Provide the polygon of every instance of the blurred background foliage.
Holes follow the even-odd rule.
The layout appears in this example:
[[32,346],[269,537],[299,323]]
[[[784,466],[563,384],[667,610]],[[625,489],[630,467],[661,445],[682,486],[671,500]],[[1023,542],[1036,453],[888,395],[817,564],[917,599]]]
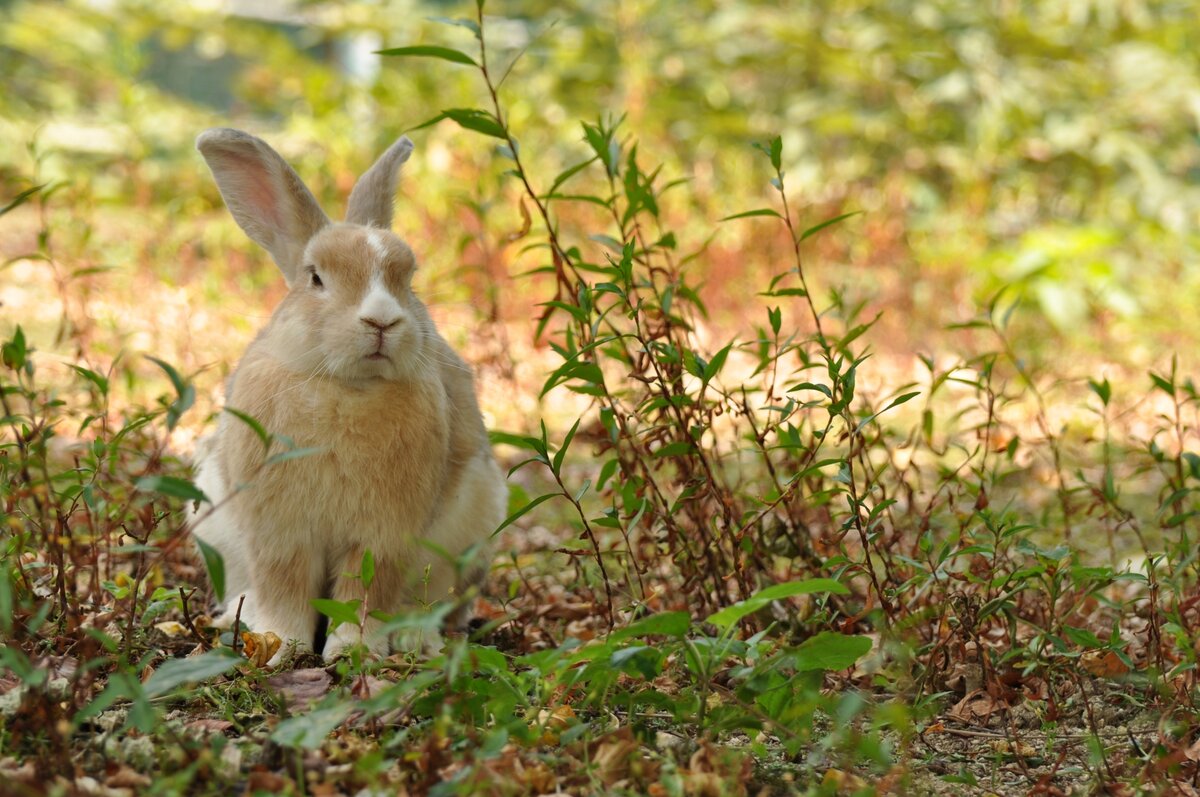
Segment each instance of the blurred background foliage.
[[[701,280],[714,324],[738,329],[760,319],[755,291],[782,266],[787,237],[767,221],[716,222],[723,216],[769,203],[768,174],[750,144],[781,133],[789,184],[810,223],[849,209],[866,212],[818,244],[811,268],[824,291],[839,286],[845,304],[886,311],[875,347],[896,352],[928,350],[945,337],[944,325],[969,320],[1003,287],[1023,299],[1016,332],[1032,358],[1080,355],[1137,369],[1200,350],[1194,309],[1200,286],[1196,223],[1200,216],[1200,61],[1195,3],[1130,0],[713,2],[534,0],[488,5],[500,66],[521,55],[501,91],[531,171],[545,181],[585,155],[580,120],[625,116],[621,131],[683,183],[664,212]],[[443,20],[474,11],[461,3],[388,0],[349,2],[99,0],[3,1],[0,10],[0,195],[5,202],[34,183],[56,186],[44,208],[23,207],[0,222],[0,253],[6,261],[41,250],[47,236],[83,270],[81,296],[108,296],[108,304],[46,316],[44,328],[18,317],[45,346],[53,323],[91,326],[114,333],[92,345],[173,352],[194,368],[211,361],[214,351],[195,352],[166,321],[131,330],[128,304],[166,286],[185,286],[189,317],[199,309],[217,318],[229,353],[236,352],[283,290],[271,264],[235,229],[191,143],[200,129],[221,124],[249,129],[275,143],[330,208],[339,208],[357,175],[395,136],[448,108],[483,104],[476,74],[444,63],[377,57],[374,50],[417,43],[475,47],[470,30]],[[490,141],[444,123],[414,133],[419,148],[403,182],[397,229],[412,239],[425,264],[424,280],[434,302],[525,323],[538,294],[510,277],[537,267],[539,255],[504,243],[523,224],[516,191]]]

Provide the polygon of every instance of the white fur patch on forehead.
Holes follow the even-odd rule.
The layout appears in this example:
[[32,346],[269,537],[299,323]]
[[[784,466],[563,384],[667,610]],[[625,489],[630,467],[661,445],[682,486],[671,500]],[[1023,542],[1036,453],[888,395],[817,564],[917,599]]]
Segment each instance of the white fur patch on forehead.
[[370,247],[376,256],[376,260],[377,266],[382,266],[386,259],[388,252],[385,240],[382,232],[372,229],[367,231],[367,240]]
[[365,320],[369,319],[383,326],[388,326],[404,317],[404,309],[396,298],[388,289],[385,284],[381,267],[375,267],[367,291],[359,308],[359,318]]

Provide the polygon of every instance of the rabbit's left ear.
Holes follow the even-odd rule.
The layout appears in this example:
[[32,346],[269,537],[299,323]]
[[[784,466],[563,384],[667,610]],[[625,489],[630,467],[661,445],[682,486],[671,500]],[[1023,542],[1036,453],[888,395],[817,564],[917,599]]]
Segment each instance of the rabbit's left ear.
[[399,168],[409,157],[413,149],[413,142],[406,136],[401,136],[356,183],[349,197],[346,222],[390,230],[392,222],[394,198]]
[[203,132],[197,139],[196,145],[210,167],[225,203],[241,228],[256,242],[270,252],[290,286],[301,269],[300,261],[308,241],[329,222],[311,193],[294,171],[266,142],[245,132],[226,128],[215,128]]

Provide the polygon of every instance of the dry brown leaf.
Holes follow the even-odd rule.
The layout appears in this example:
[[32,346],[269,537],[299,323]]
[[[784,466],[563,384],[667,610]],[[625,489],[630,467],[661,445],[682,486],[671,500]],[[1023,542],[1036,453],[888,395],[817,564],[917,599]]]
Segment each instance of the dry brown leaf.
[[245,794],[249,795],[261,791],[269,793],[282,793],[290,781],[274,773],[263,770],[254,770],[249,773],[247,780]]
[[38,774],[32,760],[27,760],[18,766],[12,758],[0,759],[0,779],[10,783],[19,783],[25,785],[32,785],[38,781]]
[[200,718],[187,723],[186,728],[204,735],[219,733],[223,733],[233,727],[233,723],[226,720],[211,718]]
[[559,734],[568,727],[577,716],[569,704],[563,704],[551,710],[543,709],[538,712],[536,724],[542,727],[543,731],[542,735],[539,739],[539,743],[545,745],[557,745]]
[[1007,739],[999,739],[991,741],[990,746],[994,752],[1003,755],[1020,757],[1021,758],[1033,758],[1038,756],[1037,750],[1030,745],[1020,741],[1011,741]]
[[727,790],[725,783],[721,776],[713,772],[699,772],[685,771],[683,775],[684,794],[690,797],[725,797],[729,794],[746,795],[744,784],[730,784],[731,791]]
[[128,788],[136,790],[150,786],[152,782],[150,778],[134,770],[126,765],[122,764],[105,777],[105,785],[112,788]]
[[281,647],[282,641],[274,632],[261,633],[249,631],[241,633],[244,646],[244,652],[247,658],[253,666],[260,669],[266,667],[268,662]]
[[978,689],[969,693],[947,713],[948,717],[967,724],[977,724],[984,725],[992,714],[1007,706],[1004,702],[993,697],[984,690]]
[[1200,763],[1200,737],[1184,751],[1183,755],[1186,759],[1194,763]]
[[700,797],[745,797],[753,766],[752,757],[730,749],[717,747],[705,740],[689,760],[688,768],[682,771],[685,795]]
[[604,786],[613,787],[619,782],[627,780],[631,775],[634,757],[641,758],[638,743],[633,737],[630,727],[626,727],[605,735],[590,745],[592,752],[591,760],[595,768],[595,775]]
[[531,228],[532,222],[531,214],[523,197],[519,204],[522,220],[521,227],[517,230],[509,233],[504,237],[507,242],[514,242],[522,238],[528,234]]
[[1021,685],[1021,690],[1023,695],[1027,700],[1038,701],[1047,701],[1050,696],[1049,686],[1045,679],[1038,676],[1030,676],[1025,678]]
[[822,789],[839,795],[856,793],[866,788],[868,784],[856,774],[832,768],[826,771],[822,779]]
[[[538,761],[529,762],[522,759],[520,749],[510,744],[503,749],[500,756],[481,763],[475,771],[473,779],[476,790],[471,792],[486,795],[528,794],[533,795],[560,795],[556,776],[545,763]],[[453,777],[461,764],[455,764],[440,771],[443,778]]]
[[1092,650],[1084,653],[1080,660],[1081,665],[1085,671],[1094,676],[1102,678],[1112,678],[1129,673],[1129,668],[1113,650]]
[[292,712],[304,710],[324,697],[328,692],[332,684],[332,678],[324,668],[307,668],[279,673],[267,679],[267,684],[284,696],[288,710]]

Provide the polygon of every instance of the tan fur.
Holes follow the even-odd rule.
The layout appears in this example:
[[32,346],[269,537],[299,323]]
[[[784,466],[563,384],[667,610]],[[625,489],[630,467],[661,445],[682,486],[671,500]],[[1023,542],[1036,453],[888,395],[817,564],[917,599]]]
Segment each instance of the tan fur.
[[[397,611],[447,598],[457,590],[455,567],[420,544],[425,538],[454,555],[485,541],[503,517],[506,489],[490,452],[469,368],[437,333],[424,306],[410,291],[415,261],[408,246],[388,230],[354,224],[327,224],[292,248],[301,254],[281,269],[291,272],[292,289],[244,356],[227,388],[226,405],[254,417],[276,440],[268,452],[251,426],[230,414],[222,415],[197,479],[218,510],[194,518],[194,533],[238,561],[229,596],[246,595],[244,615],[257,628],[311,646],[317,619],[311,598],[362,599],[367,610]],[[390,197],[371,196],[367,187],[357,193],[361,213],[390,216]],[[358,640],[359,629],[342,626],[330,638],[324,653],[331,656]],[[370,172],[372,183],[392,189],[395,178],[378,170],[397,161],[398,142]],[[365,595],[357,575],[366,548],[376,557],[376,578]],[[253,212],[259,196],[226,199],[235,214]],[[314,452],[272,463],[267,460],[289,449],[283,441]],[[371,634],[376,621],[366,620],[366,642],[379,653],[388,643]],[[213,168],[223,191],[238,182]],[[248,232],[264,222],[238,220]],[[277,209],[265,208],[268,221]]]

